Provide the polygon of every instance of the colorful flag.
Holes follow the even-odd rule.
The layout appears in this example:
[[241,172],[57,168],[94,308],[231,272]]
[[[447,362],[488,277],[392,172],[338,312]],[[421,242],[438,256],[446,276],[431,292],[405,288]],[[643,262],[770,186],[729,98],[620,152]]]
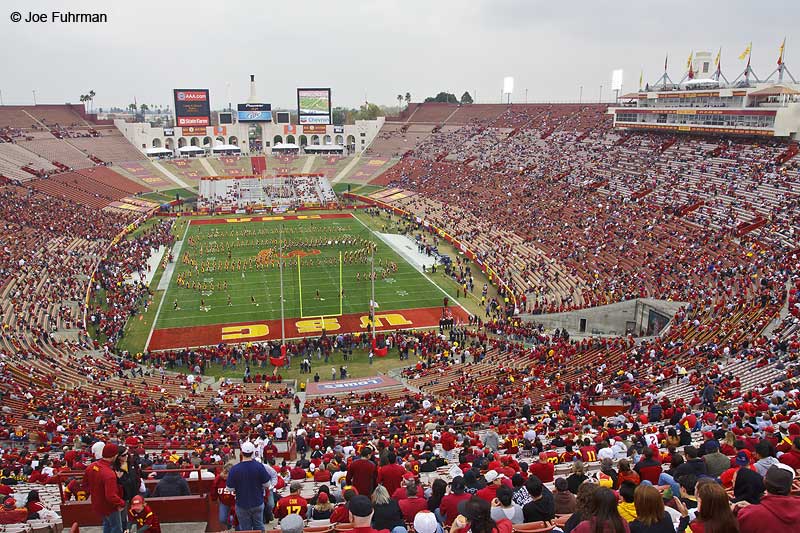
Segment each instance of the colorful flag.
[[715,61],[715,65],[719,70],[720,65],[721,55],[721,47],[720,47],[717,55]]
[[785,37],[779,49],[779,57],[777,61],[777,65],[780,66],[783,64],[783,58],[785,46],[785,39],[786,41]]
[[739,60],[743,60],[750,55],[752,47],[752,42],[750,42],[744,51],[740,54],[739,59]]
[[691,70],[693,54],[693,51],[691,51],[689,56],[687,60],[687,69],[689,69]]

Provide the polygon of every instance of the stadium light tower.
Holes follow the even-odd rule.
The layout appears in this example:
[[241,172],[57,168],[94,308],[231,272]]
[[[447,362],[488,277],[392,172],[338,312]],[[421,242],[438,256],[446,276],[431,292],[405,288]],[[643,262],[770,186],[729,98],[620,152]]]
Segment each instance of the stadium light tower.
[[612,72],[612,77],[611,88],[615,95],[615,102],[618,101],[620,90],[621,92],[623,81],[623,69],[617,69]]
[[510,76],[506,76],[503,81],[503,93],[507,98],[507,104],[511,105],[510,104],[510,97],[513,92],[514,86],[514,78]]

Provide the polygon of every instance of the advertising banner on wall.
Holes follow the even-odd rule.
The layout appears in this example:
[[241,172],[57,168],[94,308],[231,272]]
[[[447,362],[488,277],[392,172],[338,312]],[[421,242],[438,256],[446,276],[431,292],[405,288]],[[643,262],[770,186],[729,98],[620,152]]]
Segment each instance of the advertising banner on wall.
[[174,101],[177,126],[206,126],[210,125],[210,112],[209,89],[174,89]]
[[305,125],[301,128],[304,134],[326,134],[326,125]]
[[316,125],[327,125],[331,123],[331,88],[297,88],[298,120],[301,125],[309,124]]
[[239,122],[272,122],[271,104],[255,103],[237,104],[237,114]]
[[193,135],[205,136],[207,133],[207,127],[182,127],[181,132],[183,136],[195,136]]

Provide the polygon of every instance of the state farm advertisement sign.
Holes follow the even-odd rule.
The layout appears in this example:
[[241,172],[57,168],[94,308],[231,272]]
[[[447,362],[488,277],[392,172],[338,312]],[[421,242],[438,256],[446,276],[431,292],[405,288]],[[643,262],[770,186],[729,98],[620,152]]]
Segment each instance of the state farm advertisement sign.
[[210,126],[210,108],[209,93],[208,89],[174,89],[174,101],[176,117],[176,125],[181,127],[206,126]]

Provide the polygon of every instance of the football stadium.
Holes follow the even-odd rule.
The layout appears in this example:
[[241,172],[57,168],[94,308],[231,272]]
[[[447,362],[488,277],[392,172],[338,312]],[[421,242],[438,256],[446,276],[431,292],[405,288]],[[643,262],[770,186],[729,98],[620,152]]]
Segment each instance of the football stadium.
[[570,8],[516,0],[396,4],[220,5],[202,1],[192,6],[87,2],[79,6],[9,6],[0,35],[4,55],[0,95],[0,533],[166,533],[234,531],[284,533],[661,533],[800,532],[800,79],[795,73],[800,7],[712,3],[659,10],[633,4],[615,13],[583,0]]

